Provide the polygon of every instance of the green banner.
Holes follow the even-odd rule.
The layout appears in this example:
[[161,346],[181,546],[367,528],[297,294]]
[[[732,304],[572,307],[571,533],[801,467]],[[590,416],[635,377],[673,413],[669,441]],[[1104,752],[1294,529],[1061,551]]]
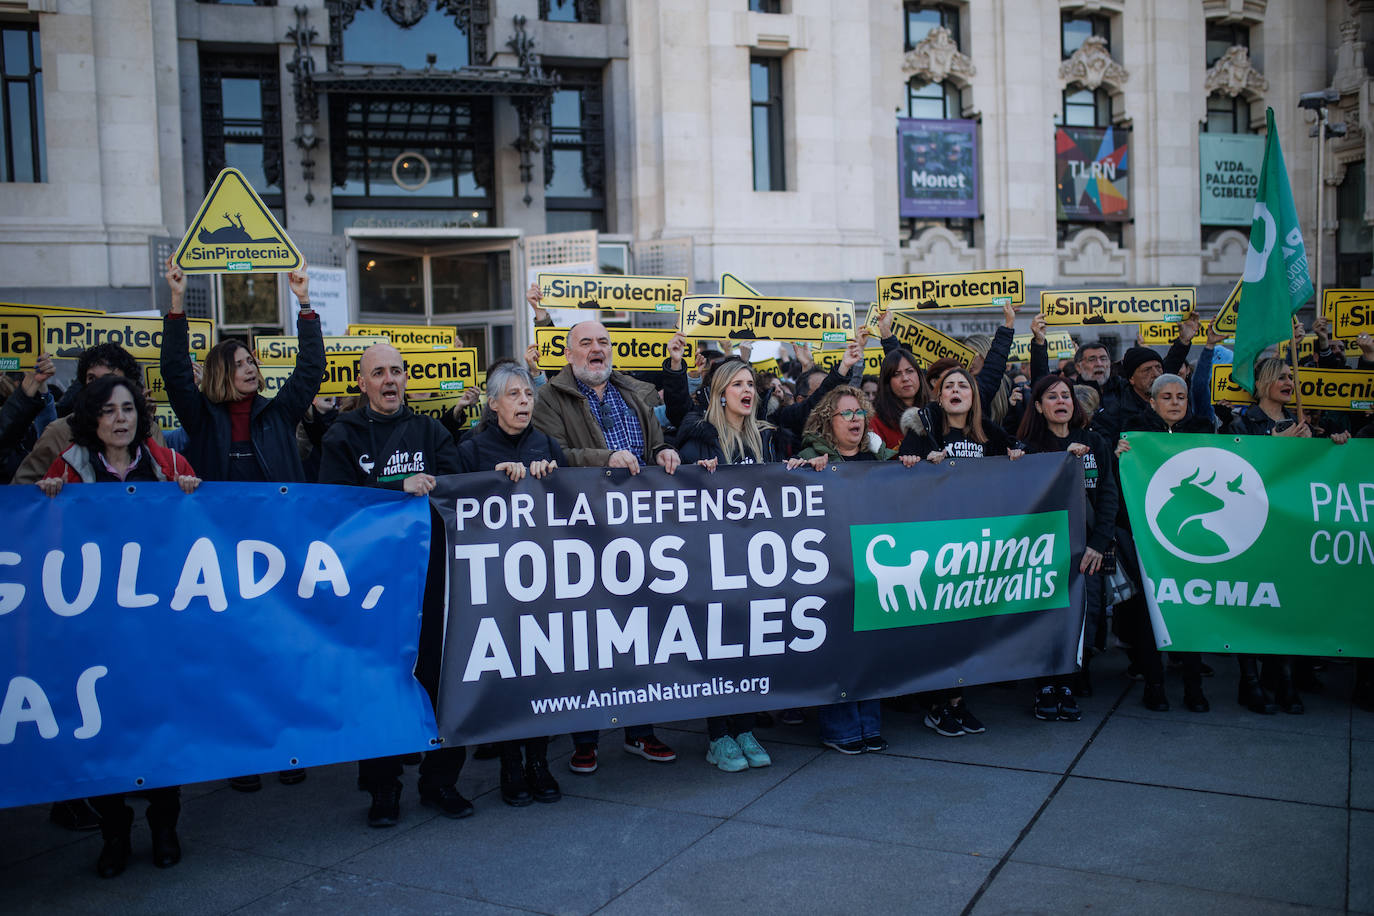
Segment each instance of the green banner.
[[1374,576],[1374,442],[1359,439],[1339,446],[1327,440],[1142,433],[1128,434],[1130,449],[1120,460],[1122,489],[1130,516],[1158,646],[1183,651],[1374,657],[1374,607],[1362,592]]

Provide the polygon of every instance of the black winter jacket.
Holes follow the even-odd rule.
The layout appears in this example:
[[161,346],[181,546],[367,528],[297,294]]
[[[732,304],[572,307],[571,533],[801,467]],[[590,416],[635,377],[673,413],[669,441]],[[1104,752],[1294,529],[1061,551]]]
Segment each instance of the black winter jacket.
[[[683,421],[677,442],[677,450],[683,464],[689,464],[701,460],[717,459],[721,464],[728,464],[720,443],[718,430],[703,414],[694,412],[688,415]],[[769,424],[760,423],[760,430],[763,455],[756,460],[744,460],[733,462],[734,464],[769,463],[781,460],[777,450],[776,436],[777,430]]]
[[[277,482],[307,482],[297,443],[296,430],[320,387],[325,368],[325,355],[319,318],[298,317],[299,351],[294,371],[274,398],[255,395],[250,416],[250,437],[265,480]],[[229,478],[231,435],[231,423],[227,404],[211,402],[195,385],[188,345],[188,323],[184,316],[169,316],[165,316],[160,365],[170,402],[188,437],[186,457],[204,480],[224,480]]]
[[341,414],[325,434],[322,441],[319,483],[326,484],[368,486],[397,490],[403,489],[405,479],[419,472],[437,476],[461,472],[458,453],[450,435],[439,422],[403,407],[391,416],[379,414],[365,406],[358,409]]
[[1113,463],[1114,453],[1100,434],[1087,429],[1071,429],[1064,439],[1047,432],[1044,440],[1037,442],[1027,442],[1025,448],[1028,453],[1057,452],[1066,451],[1071,444],[1080,443],[1089,445],[1090,453],[1082,458],[1086,493],[1093,514],[1086,546],[1104,554],[1114,540],[1117,514],[1120,497]]
[[472,431],[457,447],[459,471],[463,473],[493,470],[499,463],[514,461],[527,465],[535,461],[550,460],[557,462],[560,467],[565,466],[565,460],[561,447],[551,437],[529,425],[518,436],[510,436],[493,419],[484,426]]

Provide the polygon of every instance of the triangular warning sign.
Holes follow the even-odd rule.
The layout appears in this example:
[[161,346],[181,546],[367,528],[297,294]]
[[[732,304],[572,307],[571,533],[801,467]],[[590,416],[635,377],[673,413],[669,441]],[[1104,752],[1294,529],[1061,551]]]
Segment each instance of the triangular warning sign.
[[1242,281],[1238,280],[1214,318],[1211,327],[1216,333],[1228,336],[1235,335],[1237,328],[1238,310],[1242,286]]
[[219,174],[177,249],[175,262],[185,273],[211,273],[231,271],[280,272],[291,271],[301,265],[303,258],[283,228],[241,173],[233,168],[225,168]]
[[760,297],[761,295],[758,291],[740,279],[729,273],[723,273],[720,282],[720,295],[737,298],[750,297]]

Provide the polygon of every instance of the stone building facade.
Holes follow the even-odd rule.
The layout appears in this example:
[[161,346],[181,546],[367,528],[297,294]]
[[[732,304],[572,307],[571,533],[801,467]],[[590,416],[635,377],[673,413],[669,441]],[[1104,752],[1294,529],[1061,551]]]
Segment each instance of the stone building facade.
[[[1196,285],[1204,305],[1218,304],[1242,269],[1246,226],[1209,223],[1200,191],[1203,147],[1220,135],[1256,135],[1272,105],[1309,249],[1327,286],[1374,284],[1371,77],[1374,0],[614,0],[0,0],[6,107],[0,198],[0,300],[137,310],[157,302],[156,262],[180,236],[219,167],[233,164],[249,175],[313,264],[339,271],[354,319],[454,323],[490,356],[516,351],[527,335],[520,297],[531,268],[550,263],[641,273],[686,273],[702,291],[730,271],[768,293],[872,299],[874,276],[1021,266],[1029,287]],[[969,121],[977,196],[967,216],[902,216],[897,122]],[[287,311],[282,283],[262,275],[199,281],[193,301],[233,332],[284,327]],[[1117,150],[1097,189],[1121,199],[1111,214],[1065,215],[1063,150],[1069,139],[1100,136]],[[1310,135],[1318,115],[1326,116],[1318,228],[1318,141]],[[979,331],[993,316],[970,314],[946,329]],[[1324,90],[1320,110],[1298,108],[1300,95]]]

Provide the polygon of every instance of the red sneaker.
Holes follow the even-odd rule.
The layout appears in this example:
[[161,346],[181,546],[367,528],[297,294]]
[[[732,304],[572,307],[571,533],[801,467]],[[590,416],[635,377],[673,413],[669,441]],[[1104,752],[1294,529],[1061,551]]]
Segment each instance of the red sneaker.
[[595,772],[598,768],[597,744],[579,744],[575,746],[574,751],[569,761],[569,767],[572,772],[582,774],[590,774]]
[[677,756],[675,752],[652,734],[648,736],[626,741],[624,747],[626,752],[632,754],[640,756],[647,760],[655,762],[671,762],[676,760]]

